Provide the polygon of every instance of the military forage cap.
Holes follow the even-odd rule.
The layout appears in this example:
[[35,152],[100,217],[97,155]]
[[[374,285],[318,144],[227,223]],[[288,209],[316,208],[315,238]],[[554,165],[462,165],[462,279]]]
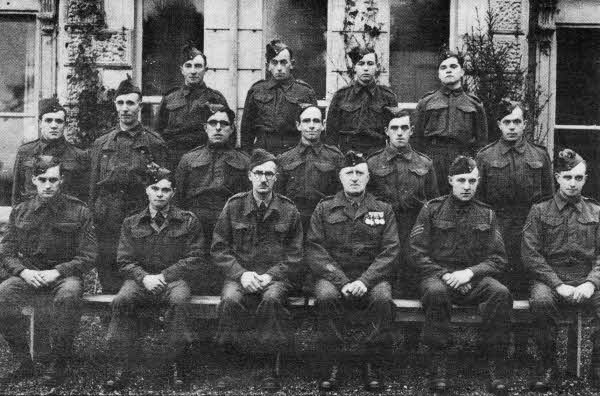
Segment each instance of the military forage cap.
[[269,152],[263,149],[258,148],[258,149],[253,150],[250,159],[248,170],[250,171],[256,167],[270,161],[277,163],[275,156]]
[[276,39],[270,42],[266,47],[266,54],[265,54],[267,62],[268,62],[282,51],[286,49],[290,52],[290,58],[292,54],[292,53],[291,49],[284,43],[280,40]]
[[352,167],[356,166],[362,163],[366,163],[367,162],[363,154],[352,150],[350,150],[345,154],[344,159],[344,161],[341,168]]
[[157,183],[161,180],[167,179],[171,182],[173,176],[171,171],[153,162],[147,166],[146,171],[144,175],[144,185],[147,186]]
[[134,85],[130,75],[127,75],[127,79],[123,80],[119,85],[115,93],[115,98],[121,95],[124,95],[132,93],[137,93],[141,98],[142,94],[142,93],[140,88]]
[[464,156],[457,156],[450,166],[448,174],[450,176],[461,174],[467,174],[473,171],[477,166],[476,162],[473,158]]
[[558,153],[558,157],[555,163],[555,171],[558,172],[568,171],[572,169],[580,163],[584,161],[582,157],[574,151],[570,149],[564,149]]
[[189,60],[193,60],[196,56],[200,55],[204,57],[203,53],[192,43],[191,42],[182,47],[181,54],[180,64],[182,64]]
[[53,113],[57,112],[62,111],[66,114],[66,110],[60,104],[57,98],[48,98],[39,100],[38,109],[39,118],[41,118],[44,114],[49,113]]

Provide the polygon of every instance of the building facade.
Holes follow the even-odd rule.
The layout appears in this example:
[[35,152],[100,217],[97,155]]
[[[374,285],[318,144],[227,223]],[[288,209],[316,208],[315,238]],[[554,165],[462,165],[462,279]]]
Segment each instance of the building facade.
[[[347,52],[357,45],[374,45],[382,67],[380,82],[391,85],[403,107],[413,108],[420,97],[437,86],[437,55],[441,46],[461,49],[463,34],[472,32],[484,23],[485,12],[491,7],[497,16],[496,39],[514,42],[517,49],[512,55],[521,66],[533,72],[544,104],[538,127],[551,152],[555,146],[568,145],[580,150],[589,160],[600,160],[600,153],[596,153],[596,136],[600,129],[600,2],[594,0],[260,0],[15,0],[0,2],[0,26],[4,38],[0,44],[0,69],[3,73],[0,89],[0,178],[5,184],[11,177],[15,153],[19,144],[37,138],[37,99],[55,95],[68,106],[71,120],[76,121],[81,87],[74,76],[80,43],[88,44],[100,82],[106,89],[115,88],[128,73],[143,88],[144,96],[143,123],[154,126],[161,94],[181,81],[177,56],[180,47],[190,39],[202,47],[208,58],[207,84],[221,91],[241,117],[246,93],[253,83],[265,77],[264,47],[272,38],[280,38],[293,48],[296,61],[295,76],[312,84],[324,107],[336,90],[349,83]],[[84,37],[90,26],[95,27],[93,37]],[[77,132],[77,123],[71,122],[70,133]]]

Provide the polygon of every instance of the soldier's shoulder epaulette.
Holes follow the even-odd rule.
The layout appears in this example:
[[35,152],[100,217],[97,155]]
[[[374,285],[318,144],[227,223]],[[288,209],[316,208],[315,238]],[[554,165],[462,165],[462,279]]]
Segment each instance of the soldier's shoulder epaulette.
[[335,195],[328,195],[330,196],[326,196],[320,199],[319,203],[322,203],[333,200],[335,197]]
[[475,199],[472,199],[473,203],[478,205],[479,206],[483,207],[487,209],[493,210],[493,208],[488,204],[479,200]]
[[292,200],[286,196],[282,194],[276,193],[275,195],[288,203],[292,205],[295,205],[293,200]]
[[332,151],[343,156],[343,154],[342,152],[337,146],[333,145],[325,144],[324,142],[323,147],[330,151]]
[[491,148],[498,143],[498,140],[495,141],[490,143],[486,145],[479,150],[478,150],[477,154],[481,153]]
[[431,96],[437,92],[439,90],[431,90],[433,91],[429,91],[424,94],[420,99],[421,100],[425,99]]
[[477,103],[479,104],[483,104],[483,102],[475,95],[471,93],[467,92],[465,92],[468,97],[473,100]]
[[600,202],[595,199],[591,197],[582,197],[583,200],[590,203],[600,206]]
[[385,148],[380,148],[382,149],[376,150],[376,151],[372,153],[367,156],[367,160],[372,159],[374,157],[379,155],[384,152]]
[[202,149],[206,148],[206,144],[202,145],[200,145],[195,147],[184,154],[184,156],[189,154],[193,152],[200,151]]
[[240,157],[241,157],[245,160],[250,160],[250,155],[246,152],[240,149],[236,148],[234,148],[233,151],[235,153]]
[[444,195],[437,197],[430,200],[426,202],[426,205],[433,205],[440,204],[446,200],[448,196],[447,195]]
[[413,149],[416,155],[430,163],[433,164],[433,159],[424,153]]
[[282,160],[286,160],[288,157],[292,155],[292,151],[293,153],[295,149],[296,151],[296,146],[293,147],[277,155],[277,159],[280,161]]
[[261,79],[252,84],[250,88],[251,89],[258,87],[268,81],[269,80],[264,79]]
[[543,196],[533,202],[534,205],[539,204],[552,200],[555,197],[552,195],[547,195]]
[[87,203],[71,195],[65,194],[63,194],[63,195],[65,199],[66,200],[72,203],[73,203],[87,207]]
[[26,142],[20,145],[18,149],[20,149],[19,150],[28,148],[36,144],[41,140],[38,138],[31,141],[27,142]]
[[151,129],[145,128],[144,126],[144,131],[151,135],[154,138],[164,143],[164,140],[162,136],[157,132]]
[[173,86],[169,88],[163,93],[164,98],[175,92],[179,91],[182,88],[179,86]]
[[543,150],[547,155],[548,153],[548,151],[546,146],[545,146],[540,143],[533,141],[529,141],[530,144],[536,148]]
[[248,194],[252,192],[250,191],[247,191],[243,192],[237,193],[230,197],[228,201],[231,201],[241,199],[247,197]]
[[304,81],[300,79],[295,79],[295,82],[299,83],[299,84],[311,89],[313,89],[311,85]]

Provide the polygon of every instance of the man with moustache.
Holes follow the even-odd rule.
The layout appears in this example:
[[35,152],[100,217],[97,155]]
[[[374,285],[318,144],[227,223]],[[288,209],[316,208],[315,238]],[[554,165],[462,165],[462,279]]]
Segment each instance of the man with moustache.
[[[595,200],[581,196],[581,192],[587,180],[587,164],[580,155],[569,149],[561,150],[556,161],[554,175],[558,185],[558,190],[552,198],[533,205],[523,228],[522,251],[523,265],[533,279],[530,297],[531,310],[535,318],[535,333],[539,355],[536,374],[529,387],[534,391],[547,392],[558,377],[558,368],[556,358],[557,323],[561,318],[563,310],[579,306],[588,306],[594,313],[597,322],[600,317],[600,234],[600,205]],[[591,339],[593,345],[590,372],[591,386],[600,387],[600,335],[596,324]]]
[[116,264],[116,253],[121,223],[126,216],[144,207],[146,203],[145,187],[142,176],[151,164],[165,165],[167,160],[167,152],[164,141],[159,135],[144,128],[140,123],[138,118],[141,107],[142,94],[140,89],[134,85],[129,77],[121,82],[115,93],[115,104],[119,119],[119,125],[106,134],[96,139],[91,150],[90,206],[93,211],[96,225],[99,249],[96,266],[103,293],[116,294],[121,286],[121,281]]
[[166,168],[153,167],[146,172],[145,181],[148,206],[144,210],[125,219],[121,228],[117,259],[119,267],[125,278],[124,284],[112,302],[112,317],[108,336],[113,352],[119,359],[114,376],[105,384],[108,390],[121,389],[129,383],[141,353],[139,343],[141,319],[155,311],[157,306],[166,305],[165,322],[166,329],[165,334],[167,355],[163,360],[158,380],[167,382],[180,389],[185,386],[188,378],[188,351],[192,338],[188,323],[190,315],[189,306],[191,298],[190,282],[194,273],[208,271],[205,253],[204,233],[200,222],[192,212],[181,210],[171,203],[175,194],[174,177]]
[[[303,261],[303,233],[300,215],[291,200],[272,191],[279,171],[275,156],[262,149],[257,149],[252,153],[248,170],[248,177],[252,184],[252,190],[234,195],[228,201],[215,225],[211,250],[212,261],[226,276],[221,295],[216,341],[224,350],[228,363],[236,362],[238,358],[235,349],[246,334],[261,352],[269,354],[267,365],[269,372],[263,379],[263,388],[269,392],[279,389],[279,364],[280,354],[289,344],[289,325],[290,313],[286,307],[288,293],[291,288],[290,280],[301,268]],[[217,388],[224,389],[229,385],[220,379]]]
[[342,88],[335,93],[328,108],[326,142],[337,145],[344,152],[350,149],[365,153],[371,153],[385,146],[386,140],[385,130],[387,117],[383,112],[385,106],[395,107],[399,103],[391,88],[376,83],[380,68],[377,53],[371,48],[362,48],[356,47],[348,54],[353,64],[354,82],[347,87]]
[[[209,103],[200,111],[207,113],[207,121],[204,127],[208,140],[207,144],[194,149],[183,156],[176,171],[176,184],[178,191],[178,202],[181,207],[191,211],[199,218],[206,235],[206,252],[210,251],[214,227],[218,217],[229,198],[238,193],[248,190],[249,184],[247,173],[249,158],[244,152],[235,149],[235,113],[225,105]],[[203,293],[218,294],[221,288],[222,279],[217,271],[210,271],[202,274],[193,282],[193,287],[203,291]]]
[[83,292],[83,275],[93,267],[97,252],[96,240],[91,213],[83,201],[62,193],[61,189],[63,180],[60,161],[57,157],[41,156],[34,159],[31,171],[32,182],[36,189],[36,196],[15,206],[11,212],[7,231],[0,245],[0,260],[11,276],[0,284],[0,331],[18,362],[16,369],[0,379],[0,385],[5,386],[12,382],[18,382],[34,376],[34,364],[30,356],[27,336],[28,320],[21,312],[24,306],[35,306],[36,314],[41,313],[43,318],[49,318],[52,362],[43,378],[43,384],[50,387],[60,386],[67,378],[67,367],[72,358],[73,341],[78,330],[81,313],[81,299]]
[[181,49],[180,69],[184,79],[184,84],[167,92],[161,102],[158,115],[158,131],[164,139],[169,150],[169,169],[175,169],[184,154],[193,149],[206,143],[206,135],[204,131],[204,124],[208,115],[203,109],[208,103],[220,104],[227,107],[227,102],[222,93],[207,86],[203,80],[208,66],[206,56],[192,44],[187,44]]
[[[498,116],[497,125],[503,135],[499,140],[485,147],[478,152],[476,160],[480,171],[480,183],[477,190],[478,198],[491,206],[496,214],[502,232],[508,258],[509,268],[505,275],[506,284],[517,299],[527,298],[529,294],[530,279],[521,262],[521,245],[522,229],[532,204],[552,195],[554,188],[550,158],[545,147],[529,142],[523,135],[526,125],[523,107],[520,103],[506,101]],[[519,327],[514,329],[515,345],[513,359],[527,361],[528,328]]]
[[241,125],[241,148],[249,152],[258,147],[277,155],[292,148],[298,142],[298,132],[295,125],[295,118],[299,110],[299,103],[317,104],[316,95],[312,87],[304,81],[294,78],[292,74],[295,65],[292,49],[279,40],[273,40],[266,46],[266,53],[267,69],[270,74],[269,79],[257,81],[247,93]]
[[303,104],[296,121],[296,128],[301,133],[300,141],[294,148],[280,155],[278,161],[282,170],[278,178],[277,190],[294,202],[301,215],[304,232],[308,231],[310,218],[317,204],[321,199],[338,191],[339,187],[339,181],[337,173],[344,160],[344,156],[337,147],[322,143],[321,135],[324,130],[323,116],[321,111],[317,106],[309,104]]
[[415,113],[414,126],[417,147],[432,158],[436,167],[440,193],[445,194],[449,193],[449,185],[446,183],[449,165],[457,155],[474,155],[478,149],[487,144],[488,134],[487,118],[482,102],[475,96],[464,91],[462,84],[462,78],[464,74],[463,64],[464,60],[458,53],[447,51],[442,54],[438,70],[438,76],[442,85],[440,89],[428,93],[419,100]]
[[318,385],[321,391],[336,391],[340,384],[339,363],[346,315],[348,311],[361,313],[368,326],[367,335],[362,341],[365,356],[364,381],[366,391],[380,392],[384,387],[379,368],[392,347],[393,341],[392,333],[393,311],[392,289],[390,281],[400,249],[396,221],[391,205],[377,200],[365,190],[369,179],[369,168],[363,156],[350,150],[338,175],[344,190],[324,199],[317,205],[312,217],[306,243],[306,261],[310,266],[316,281],[314,289],[318,311],[318,329],[320,344],[322,348],[321,365],[327,365],[327,373]]
[[482,320],[482,326],[485,333],[485,350],[488,362],[489,392],[499,395],[507,395],[508,387],[503,378],[506,374],[504,364],[508,345],[512,306],[512,298],[508,289],[496,279],[506,270],[507,260],[501,233],[495,214],[491,208],[474,199],[479,181],[479,171],[476,163],[472,158],[460,156],[454,160],[449,169],[448,181],[453,193],[432,200],[424,205],[410,234],[410,256],[420,277],[421,302],[426,315],[423,330],[423,341],[429,348],[429,388],[435,392],[443,392],[447,389],[446,364],[450,334],[450,321],[452,304],[469,305],[478,305]]
[[67,142],[64,136],[66,124],[66,111],[56,98],[41,99],[38,106],[39,118],[39,138],[33,141],[24,144],[18,148],[13,169],[12,206],[36,196],[36,189],[32,181],[32,174],[35,158],[44,155],[56,157],[60,159],[62,166],[62,192],[73,196],[85,201],[88,197],[89,187],[88,175],[89,171],[89,156],[88,152],[80,149]]

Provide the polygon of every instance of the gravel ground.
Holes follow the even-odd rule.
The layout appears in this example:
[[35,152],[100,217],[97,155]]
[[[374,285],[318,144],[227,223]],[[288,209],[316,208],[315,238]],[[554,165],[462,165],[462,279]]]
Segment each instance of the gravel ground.
[[[216,351],[205,343],[198,342],[194,347],[194,371],[191,391],[178,394],[207,395],[262,395],[260,388],[260,379],[267,371],[262,367],[261,360],[251,348],[234,364],[226,363]],[[83,317],[81,331],[76,341],[76,356],[71,368],[72,376],[66,384],[57,389],[57,394],[71,395],[90,394],[106,394],[101,387],[115,362],[108,353],[104,338],[106,328],[97,317]],[[282,390],[276,395],[319,395],[317,388],[315,358],[318,346],[314,341],[312,319],[297,321],[295,352],[285,355],[282,368]],[[451,350],[448,376],[451,380],[453,395],[487,395],[486,384],[485,362],[478,358],[476,342],[471,341],[478,338],[476,328],[462,328],[455,332],[456,344]],[[384,369],[387,388],[383,394],[390,395],[428,395],[423,376],[425,369],[423,348],[407,356],[398,345],[394,350],[393,359]],[[144,339],[144,357],[136,376],[134,384],[117,395],[173,395],[178,393],[153,381],[157,371],[157,363],[163,347],[159,342],[162,329],[157,323]],[[356,353],[355,334],[350,337],[346,363],[343,368],[343,388],[336,395],[357,395],[370,394],[362,390],[360,355]],[[585,369],[590,361],[590,341],[584,343],[584,377],[580,379],[564,378],[551,395],[589,395],[600,394],[587,386]],[[530,361],[513,364],[510,395],[527,395],[527,380],[533,368],[533,357]],[[1,394],[35,395],[47,392],[36,379],[0,389]],[[6,373],[14,365],[5,343],[0,341],[0,375]],[[218,393],[214,389],[216,381],[225,376],[231,385],[231,391]],[[560,331],[560,367],[566,366],[564,355],[566,332]],[[589,339],[590,329],[586,325],[583,339]],[[37,369],[41,372],[44,367],[38,363]],[[530,345],[529,351],[532,355],[535,349]]]

